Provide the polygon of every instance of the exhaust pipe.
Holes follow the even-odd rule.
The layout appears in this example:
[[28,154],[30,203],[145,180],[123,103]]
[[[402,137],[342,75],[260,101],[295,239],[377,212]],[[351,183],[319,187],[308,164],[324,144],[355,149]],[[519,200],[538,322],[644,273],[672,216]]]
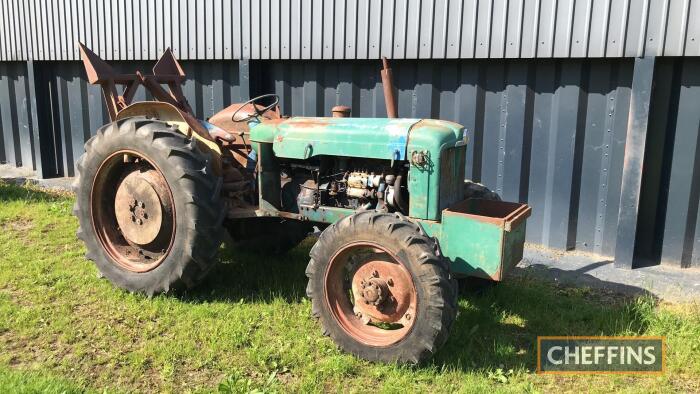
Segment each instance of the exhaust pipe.
[[393,76],[391,68],[389,68],[388,61],[386,57],[382,57],[383,66],[383,70],[382,68],[381,73],[387,116],[389,118],[398,118],[397,109],[396,98],[394,93]]

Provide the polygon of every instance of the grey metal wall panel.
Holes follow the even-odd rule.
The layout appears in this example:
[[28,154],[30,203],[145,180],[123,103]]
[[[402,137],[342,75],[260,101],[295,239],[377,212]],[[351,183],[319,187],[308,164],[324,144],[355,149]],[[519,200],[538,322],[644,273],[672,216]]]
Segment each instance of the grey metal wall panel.
[[668,19],[675,22],[667,24],[666,38],[664,48],[664,55],[669,56],[681,56],[684,52],[685,41],[688,26],[687,21],[690,9],[690,0],[678,0],[670,3],[669,8]]
[[541,57],[545,58],[553,56],[553,51],[556,25],[557,7],[556,9],[557,1],[555,0],[541,0],[538,26],[537,45],[537,57]]
[[508,11],[508,24],[506,28],[505,57],[508,58],[519,58],[521,51],[521,42],[523,31],[523,17],[525,0],[513,0],[512,4],[509,4]]
[[[290,18],[291,35],[290,40],[290,54],[291,59],[300,59],[301,55],[302,41],[301,43],[302,33],[302,25],[301,27],[302,20],[301,16],[302,4],[302,0],[292,0],[290,7],[291,11]],[[342,51],[342,42],[339,46]],[[255,56],[250,58],[256,58]]]
[[639,1],[632,3],[629,9],[625,47],[625,56],[629,57],[644,53],[643,52],[645,43],[647,21],[647,17],[649,10],[649,0],[639,0]]
[[[379,44],[380,46],[380,56],[392,57],[394,37],[395,15],[396,10],[395,5],[396,0],[385,0],[382,2],[383,10],[382,8],[381,39]],[[346,23],[351,23],[351,21],[347,19]]]
[[463,1],[459,0],[449,0],[449,7],[447,13],[447,26],[446,49],[445,58],[459,58],[460,54],[460,44],[462,25],[462,13]]
[[99,0],[39,1],[3,0],[0,6],[0,60],[26,60],[30,58],[29,43],[33,49],[31,60],[76,60],[78,56],[75,40],[82,39],[106,60],[153,60],[169,45],[180,59],[326,59],[404,58],[633,57],[645,55],[665,56],[696,55],[700,53],[697,30],[700,20],[700,7],[692,0],[523,0],[497,1],[475,0],[238,0],[138,0],[106,1]]
[[610,21],[616,23],[609,23],[608,28],[606,51],[606,57],[620,57],[624,56],[626,28],[628,17],[629,6],[630,6],[629,0],[624,0],[622,1],[614,1],[611,3],[610,16]]
[[[345,30],[345,58],[350,59],[355,59],[356,55],[357,45],[356,41],[357,37],[357,20],[358,0],[348,0],[346,4],[347,8]],[[302,45],[307,45],[306,43],[311,41],[302,35]],[[302,56],[303,59],[310,59],[310,56]],[[309,21],[309,27],[313,21]],[[307,1],[305,4],[309,4]],[[310,12],[306,13],[310,15]]]
[[[684,47],[684,51],[683,55],[688,56],[696,56],[700,55],[700,23],[686,23],[687,25],[686,32],[687,30],[686,38],[686,42]],[[690,9],[688,14],[688,18],[693,18],[695,15],[700,14],[700,2],[696,1],[692,1],[690,5]]]
[[521,57],[526,58],[533,58],[537,56],[537,51],[539,27],[540,0],[525,0],[523,15],[523,32],[521,38],[521,42],[516,44],[520,45]]
[[491,22],[490,50],[489,55],[490,58],[503,58],[505,54],[506,36],[506,29],[508,25],[508,8],[510,4],[507,2],[494,2],[492,19]]
[[[666,24],[670,0],[654,0],[650,1],[648,18],[646,42],[644,54],[646,56],[662,56],[665,43],[666,33]],[[673,23],[682,23],[679,21],[673,21]]]
[[[262,59],[269,59],[272,49],[270,44],[271,38],[279,35],[279,26],[277,23],[273,23],[272,18],[272,3],[276,1],[265,0],[267,1],[263,1],[261,13],[263,16],[267,15],[266,24],[261,26],[260,38],[261,42],[260,44],[261,56]],[[306,21],[310,33],[311,31],[311,21]]]
[[573,27],[571,41],[571,48],[570,57],[586,57],[588,48],[588,39],[591,26],[591,15],[593,0],[579,0],[574,3],[574,10]]
[[573,31],[574,19],[574,0],[561,0],[557,2],[557,6],[555,28],[555,39],[553,53],[555,57],[569,57],[571,52],[571,39]]
[[489,1],[479,1],[477,5],[476,27],[475,44],[475,49],[474,58],[485,58],[489,57],[490,35],[492,27],[491,22],[493,2]]
[[0,60],[11,60],[10,53],[10,43],[8,33],[9,30],[8,13],[6,9],[7,4],[3,2],[0,5]]

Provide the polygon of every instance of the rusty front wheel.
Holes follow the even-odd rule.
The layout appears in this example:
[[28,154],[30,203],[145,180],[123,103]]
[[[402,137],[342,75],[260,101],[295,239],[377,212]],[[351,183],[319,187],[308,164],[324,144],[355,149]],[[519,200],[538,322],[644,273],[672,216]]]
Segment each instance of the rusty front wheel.
[[152,294],[191,287],[199,282],[216,262],[216,253],[221,242],[222,224],[225,211],[220,194],[221,178],[213,172],[213,153],[164,122],[140,117],[134,117],[109,124],[101,128],[85,145],[86,151],[77,164],[78,177],[75,184],[76,200],[74,211],[79,220],[78,237],[85,243],[87,251],[86,257],[94,261],[103,276],[117,286],[131,291]]
[[426,359],[445,341],[456,312],[456,283],[451,279],[446,262],[438,257],[435,242],[421,231],[419,226],[400,215],[375,212],[362,212],[341,220],[324,231],[310,253],[311,257],[307,270],[309,281],[307,293],[312,299],[313,313],[320,321],[326,334],[330,335],[341,348],[367,360],[417,363]]

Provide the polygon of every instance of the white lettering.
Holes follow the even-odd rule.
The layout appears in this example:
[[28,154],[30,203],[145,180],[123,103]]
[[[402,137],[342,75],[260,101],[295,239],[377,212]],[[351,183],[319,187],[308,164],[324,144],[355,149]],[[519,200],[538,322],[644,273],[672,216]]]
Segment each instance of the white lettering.
[[656,358],[654,352],[653,354],[654,347],[652,346],[647,346],[644,351],[644,353],[648,360],[644,362],[647,365],[653,364],[656,362]]
[[634,347],[628,347],[628,354],[627,363],[630,364],[632,363],[631,358],[634,358],[637,364],[642,364],[642,347],[638,346],[636,350],[638,350],[636,352]]
[[[578,347],[574,347],[574,351],[572,353],[569,346],[564,347],[564,360],[565,364],[574,364],[579,364],[579,349]],[[574,362],[572,363],[571,361],[572,356],[574,360]]]
[[592,347],[590,346],[582,346],[581,349],[581,363],[584,365],[590,365],[592,364],[591,355]]
[[595,364],[600,364],[600,360],[604,357],[604,352],[606,348],[607,347],[601,346],[595,346],[594,349],[594,354]]
[[553,354],[555,350],[559,351],[563,351],[561,346],[554,346],[548,350],[547,355],[548,362],[554,365],[560,365],[562,364],[562,360],[554,358]]
[[617,357],[619,348],[617,347],[610,347],[606,350],[608,350],[608,354],[607,361],[608,364],[612,364],[613,362],[613,358]]

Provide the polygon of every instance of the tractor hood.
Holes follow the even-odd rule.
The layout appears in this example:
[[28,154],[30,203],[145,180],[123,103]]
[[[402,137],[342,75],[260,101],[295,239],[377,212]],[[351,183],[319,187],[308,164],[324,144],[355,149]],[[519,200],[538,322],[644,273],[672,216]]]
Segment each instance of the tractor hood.
[[454,143],[462,139],[462,127],[454,123],[434,120],[374,118],[327,118],[295,117],[291,118],[264,122],[252,128],[250,134],[251,141],[272,144],[275,156],[285,158],[306,159],[314,156],[325,155],[372,158],[391,160],[405,160],[409,141],[409,133],[423,135],[421,139],[433,146]]

